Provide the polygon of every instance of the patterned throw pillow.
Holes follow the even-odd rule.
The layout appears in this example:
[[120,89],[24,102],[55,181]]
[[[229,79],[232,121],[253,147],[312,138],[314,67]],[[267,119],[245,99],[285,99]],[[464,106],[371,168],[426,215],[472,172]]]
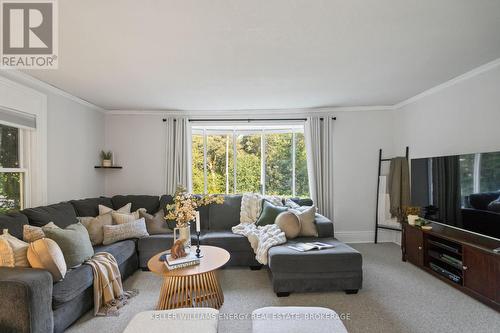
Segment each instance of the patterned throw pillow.
[[299,211],[300,210],[291,210],[299,219],[301,228],[299,236],[312,237],[310,236],[317,237],[318,233],[316,226],[315,221],[316,212],[317,210],[315,206],[310,206],[308,207],[302,207],[303,210]]
[[[27,257],[28,243],[24,242],[9,234],[6,228],[0,236],[0,242],[2,242],[2,256],[5,256],[1,260],[6,266],[11,267],[30,267]],[[13,252],[9,254],[9,248]],[[13,265],[14,266],[8,266]]]
[[113,211],[111,213],[114,225],[115,224],[123,224],[133,222],[139,219],[140,217],[140,213],[142,212],[146,212],[146,208],[141,208],[131,213],[121,213]]
[[[24,225],[23,228],[23,240],[26,242],[30,243],[45,237],[45,235],[41,227],[34,226],[30,225]],[[52,222],[47,223],[44,227],[47,227],[60,228]]]
[[103,233],[103,225],[111,225],[113,221],[111,213],[105,213],[107,214],[100,215],[96,217],[80,217],[76,218],[87,228],[92,245],[98,245],[102,244],[104,238]]
[[124,206],[116,210],[113,209],[103,205],[98,205],[99,215],[103,215],[104,214],[113,212],[113,211],[121,213],[130,213],[131,209],[131,203],[129,203]]
[[56,242],[47,238],[43,238],[31,243],[27,251],[27,255],[29,262],[33,268],[43,269],[49,271],[52,275],[54,281],[59,281],[64,278],[67,271],[67,268],[63,253]]
[[103,232],[104,236],[103,245],[108,245],[116,242],[122,240],[134,238],[141,238],[149,236],[146,226],[144,217],[140,219],[132,222],[116,225],[103,225]]

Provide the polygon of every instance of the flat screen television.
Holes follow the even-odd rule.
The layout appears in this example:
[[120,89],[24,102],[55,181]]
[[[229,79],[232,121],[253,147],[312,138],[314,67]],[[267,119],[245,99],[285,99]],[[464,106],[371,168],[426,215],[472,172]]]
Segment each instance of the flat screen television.
[[412,205],[422,207],[421,216],[433,221],[487,236],[500,239],[500,152],[481,153],[411,159],[411,195]]

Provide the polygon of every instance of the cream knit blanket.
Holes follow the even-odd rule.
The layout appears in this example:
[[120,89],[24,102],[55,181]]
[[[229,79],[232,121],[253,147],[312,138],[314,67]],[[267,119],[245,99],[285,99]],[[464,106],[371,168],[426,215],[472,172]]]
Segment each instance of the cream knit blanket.
[[287,242],[285,235],[278,226],[274,224],[262,226],[257,226],[252,223],[242,223],[231,228],[233,233],[242,235],[247,237],[256,256],[256,260],[260,263],[266,265],[268,262],[268,251],[271,247],[285,243]]
[[117,316],[119,313],[118,309],[122,307],[128,303],[128,299],[133,297],[139,294],[137,290],[128,291],[124,292],[122,284],[121,275],[115,258],[110,253],[104,252],[94,253],[92,258],[84,263],[92,266],[93,272],[94,306],[94,316],[108,316],[112,315]]

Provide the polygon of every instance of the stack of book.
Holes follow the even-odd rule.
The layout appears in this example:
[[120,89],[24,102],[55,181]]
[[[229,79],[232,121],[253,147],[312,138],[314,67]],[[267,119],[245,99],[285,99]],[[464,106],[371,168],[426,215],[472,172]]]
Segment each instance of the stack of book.
[[180,258],[174,259],[172,258],[170,253],[168,252],[166,253],[160,257],[160,261],[163,261],[166,267],[170,270],[172,270],[186,267],[196,265],[200,263],[200,258],[196,257],[195,253],[191,253],[187,254],[187,256]]

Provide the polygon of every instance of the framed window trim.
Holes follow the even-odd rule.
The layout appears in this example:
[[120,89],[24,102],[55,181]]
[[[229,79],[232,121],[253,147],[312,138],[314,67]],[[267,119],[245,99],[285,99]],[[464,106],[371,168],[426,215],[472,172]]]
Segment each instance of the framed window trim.
[[19,163],[19,167],[15,168],[11,167],[7,168],[0,167],[0,173],[19,173],[23,175],[21,180],[20,193],[20,208],[21,210],[27,207],[27,204],[31,204],[31,188],[29,180],[30,179],[29,168],[26,167],[27,161],[29,158],[30,149],[29,144],[30,142],[29,137],[30,135],[28,130],[14,124],[0,121],[0,125],[1,124],[16,128],[18,129],[18,136],[19,144],[18,149]]
[[36,129],[27,129],[17,125],[5,122],[5,125],[21,128],[23,133],[22,138],[23,142],[22,147],[24,156],[22,169],[25,170],[24,189],[24,208],[47,205],[47,96],[37,90],[33,89],[21,84],[7,79],[0,75],[0,108],[31,115],[35,117],[36,121]]
[[[296,133],[304,134],[304,125],[276,126],[266,126],[261,128],[257,125],[253,128],[237,128],[237,126],[232,129],[212,127],[210,126],[199,126],[193,125],[191,128],[191,135],[201,135],[203,138],[203,158],[204,194],[208,193],[207,165],[207,137],[210,135],[231,135],[232,139],[233,153],[233,193],[237,193],[237,139],[238,135],[261,135],[261,153],[261,168],[260,193],[266,195],[266,153],[266,135],[271,134],[292,134],[292,150],[291,154],[292,160],[292,197],[296,196],[296,142]],[[226,194],[229,194],[229,158],[229,143],[227,140],[226,149]],[[192,159],[189,164],[192,165]]]

